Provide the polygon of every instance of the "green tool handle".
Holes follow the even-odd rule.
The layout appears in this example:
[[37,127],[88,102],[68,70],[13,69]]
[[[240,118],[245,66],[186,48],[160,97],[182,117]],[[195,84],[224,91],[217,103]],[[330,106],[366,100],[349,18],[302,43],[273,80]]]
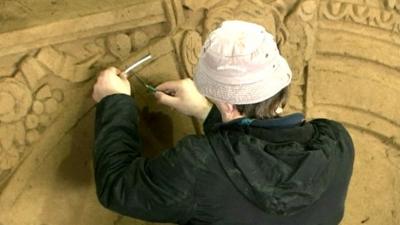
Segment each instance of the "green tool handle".
[[154,93],[158,91],[154,86],[147,84],[145,84],[146,89],[151,92]]

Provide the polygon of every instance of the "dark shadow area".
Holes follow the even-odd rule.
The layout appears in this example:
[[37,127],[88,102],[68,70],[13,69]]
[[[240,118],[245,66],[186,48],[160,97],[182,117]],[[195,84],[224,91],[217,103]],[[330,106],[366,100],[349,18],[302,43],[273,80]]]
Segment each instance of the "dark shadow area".
[[144,107],[140,113],[140,121],[139,125],[140,129],[140,134],[142,141],[144,152],[144,156],[149,157],[153,157],[161,153],[162,150],[173,147],[173,124],[172,120],[168,115],[161,112],[151,112],[148,107]]
[[94,141],[94,122],[95,108],[88,113],[88,114],[83,116],[71,130],[71,140],[70,152],[68,156],[63,160],[58,169],[58,174],[57,178],[63,183],[75,186],[89,185],[91,183],[92,175],[91,169],[92,165],[92,152]]

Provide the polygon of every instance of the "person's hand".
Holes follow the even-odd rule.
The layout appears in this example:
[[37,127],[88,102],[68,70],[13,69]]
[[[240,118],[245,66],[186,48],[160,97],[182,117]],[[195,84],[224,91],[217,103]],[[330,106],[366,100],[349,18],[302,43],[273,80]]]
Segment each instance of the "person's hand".
[[92,96],[95,101],[98,102],[105,97],[114,94],[122,94],[131,95],[131,89],[130,84],[126,76],[126,74],[120,73],[122,72],[118,69],[114,67],[111,67],[107,69],[102,71],[99,75],[93,89],[94,89],[93,92]]
[[189,116],[193,116],[199,119],[205,119],[210,111],[212,104],[202,95],[198,91],[191,79],[182,79],[184,80],[170,81],[163,83],[156,87],[156,91],[155,96],[159,102],[166,105],[174,108],[178,111],[184,114]]

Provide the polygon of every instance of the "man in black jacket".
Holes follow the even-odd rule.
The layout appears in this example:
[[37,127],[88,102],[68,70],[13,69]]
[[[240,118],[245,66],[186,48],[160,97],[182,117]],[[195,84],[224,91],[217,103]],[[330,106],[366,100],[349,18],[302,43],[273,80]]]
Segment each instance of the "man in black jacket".
[[354,153],[351,137],[342,125],[331,120],[319,119],[307,122],[301,113],[282,116],[282,111],[285,105],[288,87],[292,74],[286,60],[282,57],[272,36],[261,26],[241,21],[226,21],[219,28],[212,32],[203,47],[194,80],[189,79],[166,82],[157,87],[156,98],[162,103],[175,108],[182,113],[204,120],[204,135],[184,137],[175,147],[167,150],[152,160],[141,156],[142,148],[138,133],[138,114],[134,100],[130,96],[130,86],[125,76],[113,68],[102,71],[94,88],[93,98],[98,102],[96,116],[96,137],[94,155],[95,178],[98,198],[104,206],[121,214],[150,221],[184,224],[303,225],[338,225],[343,217],[346,194],[352,172]]

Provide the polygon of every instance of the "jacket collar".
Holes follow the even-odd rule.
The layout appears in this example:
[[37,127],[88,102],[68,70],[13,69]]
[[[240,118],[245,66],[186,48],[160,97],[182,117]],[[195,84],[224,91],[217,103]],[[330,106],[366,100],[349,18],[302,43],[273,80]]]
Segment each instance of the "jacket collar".
[[287,116],[268,119],[257,119],[245,118],[247,117],[240,118],[224,123],[217,123],[215,127],[215,129],[227,128],[242,127],[254,127],[267,129],[286,128],[294,127],[302,124],[305,122],[305,118],[303,114],[301,113],[293,113],[295,114],[287,115]]

